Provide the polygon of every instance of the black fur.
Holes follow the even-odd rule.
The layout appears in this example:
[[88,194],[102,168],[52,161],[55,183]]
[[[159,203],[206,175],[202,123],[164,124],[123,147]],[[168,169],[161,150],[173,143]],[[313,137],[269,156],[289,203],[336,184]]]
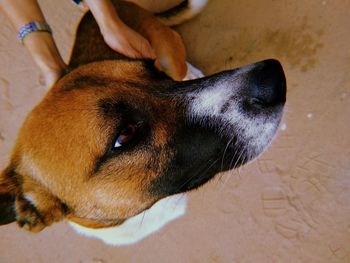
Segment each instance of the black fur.
[[1,195],[0,196],[0,225],[2,225],[10,223],[15,221],[16,219],[16,213],[14,208],[15,196],[11,194],[3,194]]
[[175,155],[165,173],[154,181],[152,185],[151,193],[157,195],[166,196],[191,190],[200,186],[215,176],[218,172],[228,170],[231,163],[236,163],[236,160],[232,160],[232,155],[225,155],[224,152],[227,144],[226,140],[219,137],[215,131],[209,128],[204,129],[198,125],[193,125],[190,127],[184,127],[176,132],[169,147],[175,151]]

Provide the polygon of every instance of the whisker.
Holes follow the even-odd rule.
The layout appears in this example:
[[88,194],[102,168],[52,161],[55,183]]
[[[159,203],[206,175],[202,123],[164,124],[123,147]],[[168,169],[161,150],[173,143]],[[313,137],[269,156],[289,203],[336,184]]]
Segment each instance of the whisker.
[[192,180],[200,174],[202,173],[206,173],[220,158],[219,158],[215,160],[203,171],[204,170],[199,171],[186,180],[179,188],[179,190],[181,189]]
[[147,211],[146,209],[143,213],[139,227],[141,228],[145,217],[145,215]]
[[245,152],[245,149],[244,148],[240,150],[240,153],[237,159],[236,158],[236,162],[233,164],[234,159],[232,159],[232,160],[229,167],[230,170],[238,165],[240,161],[242,156]]
[[[229,143],[230,145],[233,141],[233,137],[228,143],[225,149],[224,154],[225,156],[225,153],[227,150],[229,146]],[[223,174],[221,174],[218,178],[217,185],[219,182],[223,183],[222,180]],[[233,161],[238,153],[238,151],[236,150],[233,155],[232,159]],[[223,171],[223,168],[224,156],[223,156],[221,164],[221,171]],[[237,144],[237,142],[233,142],[236,144]]]
[[[226,185],[226,184],[229,180],[231,176],[228,174],[227,173],[226,177],[222,182],[222,184],[220,188],[218,190],[220,191],[217,191],[217,196],[215,197],[218,197],[218,194],[223,191]],[[223,177],[223,175],[220,176]]]
[[[219,182],[221,183],[225,183],[222,181],[223,174],[221,174],[218,179],[217,184],[218,186]],[[234,160],[238,152],[239,151],[235,151],[233,155],[232,160]]]
[[231,143],[233,142],[234,138],[233,136],[232,139],[230,139],[226,146],[224,150],[221,164],[221,169],[219,170],[223,171],[224,161],[226,153]]

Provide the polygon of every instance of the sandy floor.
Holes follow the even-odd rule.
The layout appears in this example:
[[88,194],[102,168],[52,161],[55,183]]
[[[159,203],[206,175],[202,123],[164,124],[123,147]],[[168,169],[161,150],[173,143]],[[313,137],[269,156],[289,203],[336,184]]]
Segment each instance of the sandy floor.
[[[186,215],[140,243],[129,247],[109,247],[97,240],[85,238],[76,234],[66,223],[57,224],[38,234],[31,234],[17,228],[15,224],[0,227],[0,262],[106,262],[232,262],[239,263],[258,262],[309,263],[350,262],[350,35],[350,2],[346,0],[275,1],[271,0],[212,0],[200,16],[179,28],[186,42],[190,60],[208,74],[271,57],[279,59],[285,67],[288,83],[288,105],[278,136],[269,150],[257,160],[240,170],[225,174],[190,195],[190,206]],[[18,129],[25,115],[42,97],[45,91],[38,72],[25,49],[18,44],[7,20],[1,14],[0,22],[0,167],[4,169]],[[69,1],[41,0],[48,21],[54,29],[56,39],[64,57],[68,58],[76,25],[81,14]]]

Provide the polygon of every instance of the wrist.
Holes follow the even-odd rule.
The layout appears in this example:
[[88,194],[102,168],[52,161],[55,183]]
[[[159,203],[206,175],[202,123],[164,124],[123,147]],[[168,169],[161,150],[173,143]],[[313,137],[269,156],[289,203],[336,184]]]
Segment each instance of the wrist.
[[27,49],[28,49],[36,64],[43,73],[55,71],[56,72],[62,72],[66,69],[66,65],[60,55],[51,34],[44,32],[36,32],[29,35],[25,38],[23,42]]
[[52,34],[52,31],[49,25],[44,21],[34,21],[27,23],[20,27],[20,28],[18,31],[17,37],[20,42],[23,43],[24,38],[28,35],[35,32],[46,32]]

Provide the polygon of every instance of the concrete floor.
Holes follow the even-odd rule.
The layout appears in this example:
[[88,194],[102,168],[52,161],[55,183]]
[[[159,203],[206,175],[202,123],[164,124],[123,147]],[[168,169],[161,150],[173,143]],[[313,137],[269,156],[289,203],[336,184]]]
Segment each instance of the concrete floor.
[[[78,236],[66,223],[59,223],[38,234],[31,234],[19,229],[15,224],[0,227],[0,262],[84,262],[161,262],[174,263],[183,262],[286,263],[343,263],[350,262],[350,38],[350,2],[346,0],[316,0],[302,1],[280,0],[212,0],[200,16],[179,28],[188,48],[189,60],[209,74],[268,58],[278,58],[284,66],[288,83],[288,103],[278,136],[267,152],[244,168],[222,175],[199,190],[190,194],[190,206],[186,215],[140,243],[126,247],[108,247],[98,240]],[[0,167],[4,169],[18,129],[25,115],[42,97],[45,91],[41,83],[38,72],[25,49],[18,44],[7,20],[0,15]],[[41,0],[42,6],[49,22],[54,29],[56,39],[64,57],[68,58],[73,39],[75,27],[82,13],[68,1]]]

